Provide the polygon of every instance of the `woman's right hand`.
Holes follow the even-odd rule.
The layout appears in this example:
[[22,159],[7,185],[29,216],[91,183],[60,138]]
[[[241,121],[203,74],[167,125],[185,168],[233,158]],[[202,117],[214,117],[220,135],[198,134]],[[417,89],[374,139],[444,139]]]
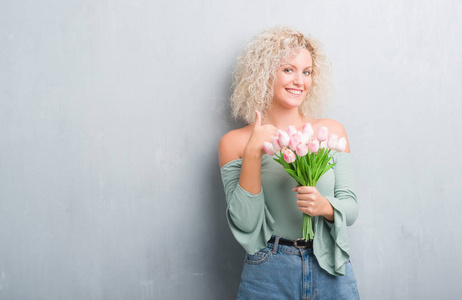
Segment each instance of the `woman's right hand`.
[[277,128],[272,125],[261,125],[261,113],[256,110],[256,116],[254,124],[254,127],[248,142],[244,151],[244,155],[252,155],[252,156],[256,155],[260,157],[265,153],[263,149],[263,144],[267,141],[271,143],[272,137],[276,136],[277,132]]

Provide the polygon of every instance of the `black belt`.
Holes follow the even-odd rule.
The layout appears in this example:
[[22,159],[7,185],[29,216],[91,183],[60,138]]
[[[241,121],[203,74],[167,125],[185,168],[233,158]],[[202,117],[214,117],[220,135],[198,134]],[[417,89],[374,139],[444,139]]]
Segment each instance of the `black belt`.
[[[305,249],[312,248],[313,244],[313,240],[307,240],[300,238],[296,240],[295,241],[282,238],[279,239],[279,244],[282,245],[293,246],[300,249]],[[276,240],[276,238],[275,237],[271,237],[271,239],[267,242],[274,244]]]

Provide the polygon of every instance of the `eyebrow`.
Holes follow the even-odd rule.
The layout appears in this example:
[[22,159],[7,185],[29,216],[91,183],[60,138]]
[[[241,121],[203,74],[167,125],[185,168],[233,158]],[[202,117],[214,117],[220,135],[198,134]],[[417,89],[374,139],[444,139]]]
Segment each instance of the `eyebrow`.
[[[293,68],[297,69],[297,67],[289,63],[285,63],[281,65],[284,66],[288,66],[286,65],[290,66],[295,67]],[[312,67],[312,66],[308,66],[303,69],[313,68]]]

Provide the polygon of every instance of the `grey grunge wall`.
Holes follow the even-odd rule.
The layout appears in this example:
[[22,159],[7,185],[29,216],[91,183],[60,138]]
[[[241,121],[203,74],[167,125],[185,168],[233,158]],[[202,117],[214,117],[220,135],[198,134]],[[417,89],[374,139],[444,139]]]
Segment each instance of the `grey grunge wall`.
[[232,236],[226,222],[224,194],[219,172],[217,146],[223,133],[243,125],[230,119],[228,103],[232,65],[248,39],[270,26],[290,25],[321,40],[333,65],[334,101],[325,116],[340,121],[347,130],[351,147],[360,212],[357,222],[349,230],[352,261],[362,299],[457,299],[462,267],[461,212],[461,143],[462,3],[454,1],[332,1],[161,1],[127,0],[105,1],[7,0],[0,3],[0,299],[235,299],[245,253]]

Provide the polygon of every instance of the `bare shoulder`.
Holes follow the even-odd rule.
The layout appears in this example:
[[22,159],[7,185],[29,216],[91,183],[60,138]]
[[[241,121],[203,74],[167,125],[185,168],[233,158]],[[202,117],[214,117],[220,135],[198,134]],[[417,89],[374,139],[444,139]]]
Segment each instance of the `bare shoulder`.
[[344,127],[341,123],[337,121],[332,119],[327,118],[325,119],[320,119],[315,123],[319,124],[319,127],[323,126],[328,127],[330,133],[332,133],[338,135],[339,137],[346,136],[346,131]]
[[320,126],[318,127],[324,126],[328,128],[329,130],[329,134],[336,134],[339,138],[344,137],[346,138],[347,144],[345,149],[344,152],[350,152],[350,148],[346,131],[344,127],[341,123],[337,121],[332,119],[327,118],[325,119],[321,119],[317,120],[316,125]]
[[225,134],[220,140],[218,149],[219,153],[219,163],[220,167],[233,160],[240,159],[243,155],[244,150],[249,139],[252,131],[252,125],[247,126],[239,129],[232,130]]

